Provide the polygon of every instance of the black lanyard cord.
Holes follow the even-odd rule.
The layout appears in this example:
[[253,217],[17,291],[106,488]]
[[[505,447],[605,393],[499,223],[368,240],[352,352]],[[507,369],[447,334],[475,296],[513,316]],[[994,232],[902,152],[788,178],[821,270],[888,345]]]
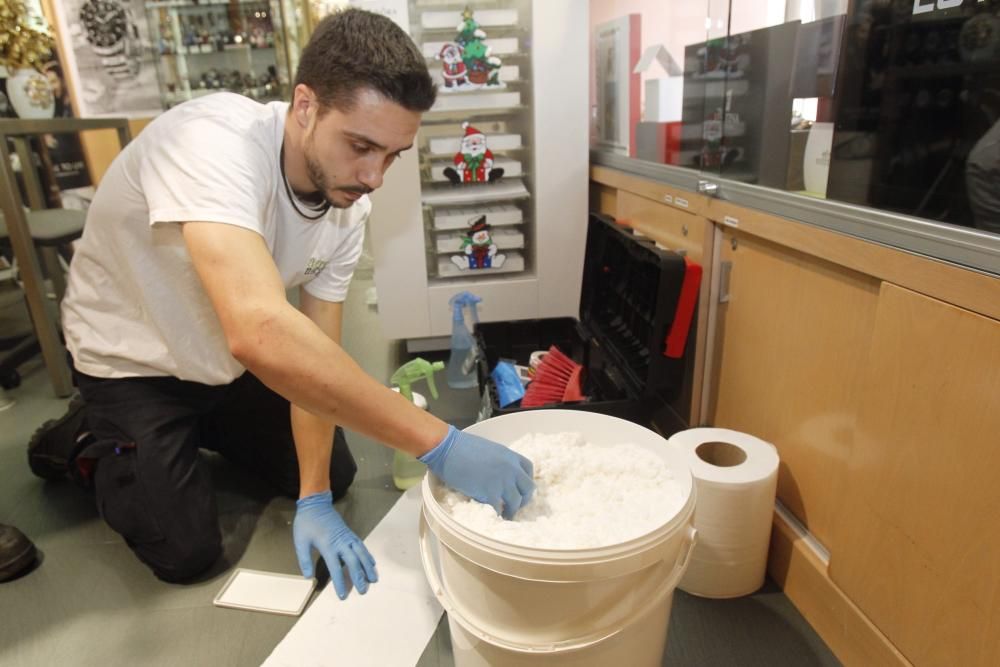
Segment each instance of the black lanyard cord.
[[318,212],[316,215],[308,215],[299,208],[296,202],[297,198],[291,189],[285,173],[284,162],[284,142],[282,142],[279,157],[280,170],[286,193],[293,207],[300,216],[309,220],[317,220],[325,216],[332,206],[328,201],[324,200],[323,203],[315,207],[309,207]]

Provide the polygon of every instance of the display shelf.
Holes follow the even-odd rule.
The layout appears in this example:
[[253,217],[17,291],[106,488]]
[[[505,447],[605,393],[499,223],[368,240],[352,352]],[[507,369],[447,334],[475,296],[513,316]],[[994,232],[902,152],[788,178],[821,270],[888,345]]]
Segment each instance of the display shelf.
[[[507,85],[522,84],[526,82],[521,77],[521,72],[519,66],[506,64],[500,69],[499,78],[500,82]],[[436,81],[442,81],[442,69],[439,64],[429,64],[428,68],[432,78]],[[449,92],[442,90],[441,94],[450,94]]]
[[450,257],[437,257],[437,275],[441,278],[463,278],[467,279],[500,274],[518,273],[525,269],[524,257],[516,250],[505,254],[505,261],[501,267],[470,269],[461,269],[454,263]]
[[[519,250],[524,248],[524,233],[515,228],[501,228],[493,231],[492,237],[499,250]],[[462,244],[467,235],[461,232],[447,232],[442,234],[435,234],[435,247],[438,253],[455,253],[463,251]]]
[[[146,9],[175,8],[173,9],[187,8],[212,7],[223,8],[233,3],[233,0],[203,0],[199,2],[188,0],[152,0],[144,4]],[[240,5],[264,4],[262,0],[235,0],[235,4]]]
[[450,184],[435,184],[426,186],[423,190],[421,196],[422,202],[427,205],[474,204],[485,204],[526,198],[531,195],[521,180],[509,180],[505,179],[495,183],[467,184],[459,186],[454,186]]
[[[480,314],[484,321],[510,320],[565,316],[577,311],[584,240],[578,226],[586,217],[587,183],[587,68],[564,68],[565,62],[586,62],[588,34],[586,12],[580,13],[575,0],[450,0],[432,3],[409,0],[410,32],[440,90],[434,107],[424,115],[415,148],[398,163],[406,172],[388,172],[384,189],[393,193],[374,197],[372,239],[380,322],[387,336],[410,339],[448,335],[451,324],[449,301],[457,291],[468,290],[483,298]],[[505,175],[497,182],[452,184],[442,176],[458,154],[468,155],[464,162],[473,163],[488,150]],[[470,240],[474,257],[494,247],[504,260],[499,268],[468,268]],[[559,105],[543,108],[534,104],[543,94],[561,100]],[[566,167],[539,170],[539,156]]]
[[[426,30],[440,30],[449,29],[453,30],[462,23],[462,12],[458,10],[451,11],[426,11],[421,14],[420,25]],[[476,20],[483,28],[490,27],[517,26],[519,16],[517,9],[484,9],[475,11]]]
[[[461,139],[457,137],[442,137],[430,139],[428,143],[428,155],[433,156],[453,155],[459,151],[461,146]],[[489,146],[492,151],[513,150],[523,148],[521,134],[490,134],[489,139]]]
[[430,112],[477,111],[497,111],[504,110],[513,111],[521,105],[521,93],[516,91],[494,92],[487,90],[481,89],[465,92],[460,92],[449,94],[439,95]]
[[465,229],[470,221],[479,215],[485,215],[487,223],[494,227],[502,226],[517,225],[524,222],[524,215],[521,208],[512,204],[499,204],[495,205],[483,205],[472,207],[434,208],[431,217],[431,223],[434,230],[440,231]]
[[[502,168],[504,171],[504,178],[519,177],[523,175],[521,161],[507,158],[498,157],[494,159],[493,168]],[[454,162],[450,161],[435,161],[431,163],[430,174],[432,182],[450,182],[444,172],[449,167],[454,168]]]

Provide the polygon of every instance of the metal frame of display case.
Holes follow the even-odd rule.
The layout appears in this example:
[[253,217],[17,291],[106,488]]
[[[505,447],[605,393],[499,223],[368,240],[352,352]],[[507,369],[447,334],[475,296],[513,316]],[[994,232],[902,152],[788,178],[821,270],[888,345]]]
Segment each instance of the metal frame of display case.
[[830,200],[826,200],[761,186],[752,185],[725,178],[713,173],[643,161],[599,150],[592,150],[590,163],[615,169],[695,192],[704,190],[707,184],[715,186],[715,197],[778,216],[966,267],[990,274],[1000,275],[1000,236],[986,232],[937,223],[926,219]]

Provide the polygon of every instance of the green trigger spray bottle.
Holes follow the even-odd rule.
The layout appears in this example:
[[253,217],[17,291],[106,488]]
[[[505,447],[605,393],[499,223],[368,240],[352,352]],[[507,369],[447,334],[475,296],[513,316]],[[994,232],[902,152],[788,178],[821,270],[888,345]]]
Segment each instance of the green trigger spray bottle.
[[[403,396],[421,408],[427,410],[426,400],[419,394],[412,391],[412,384],[422,378],[426,380],[431,396],[435,399],[439,398],[434,379],[434,372],[445,369],[444,362],[430,362],[418,357],[399,367],[392,375],[390,379],[391,384],[396,385]],[[405,490],[420,482],[426,470],[426,466],[414,457],[396,449],[393,459],[392,470],[394,485],[400,490]]]

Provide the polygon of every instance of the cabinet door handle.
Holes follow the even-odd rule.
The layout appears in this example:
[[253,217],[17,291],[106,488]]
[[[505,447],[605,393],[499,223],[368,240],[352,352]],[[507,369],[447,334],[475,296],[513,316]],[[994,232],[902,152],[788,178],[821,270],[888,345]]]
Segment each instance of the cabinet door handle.
[[718,299],[720,303],[727,303],[730,299],[730,279],[732,267],[732,261],[724,261],[720,263],[720,274],[719,295]]

